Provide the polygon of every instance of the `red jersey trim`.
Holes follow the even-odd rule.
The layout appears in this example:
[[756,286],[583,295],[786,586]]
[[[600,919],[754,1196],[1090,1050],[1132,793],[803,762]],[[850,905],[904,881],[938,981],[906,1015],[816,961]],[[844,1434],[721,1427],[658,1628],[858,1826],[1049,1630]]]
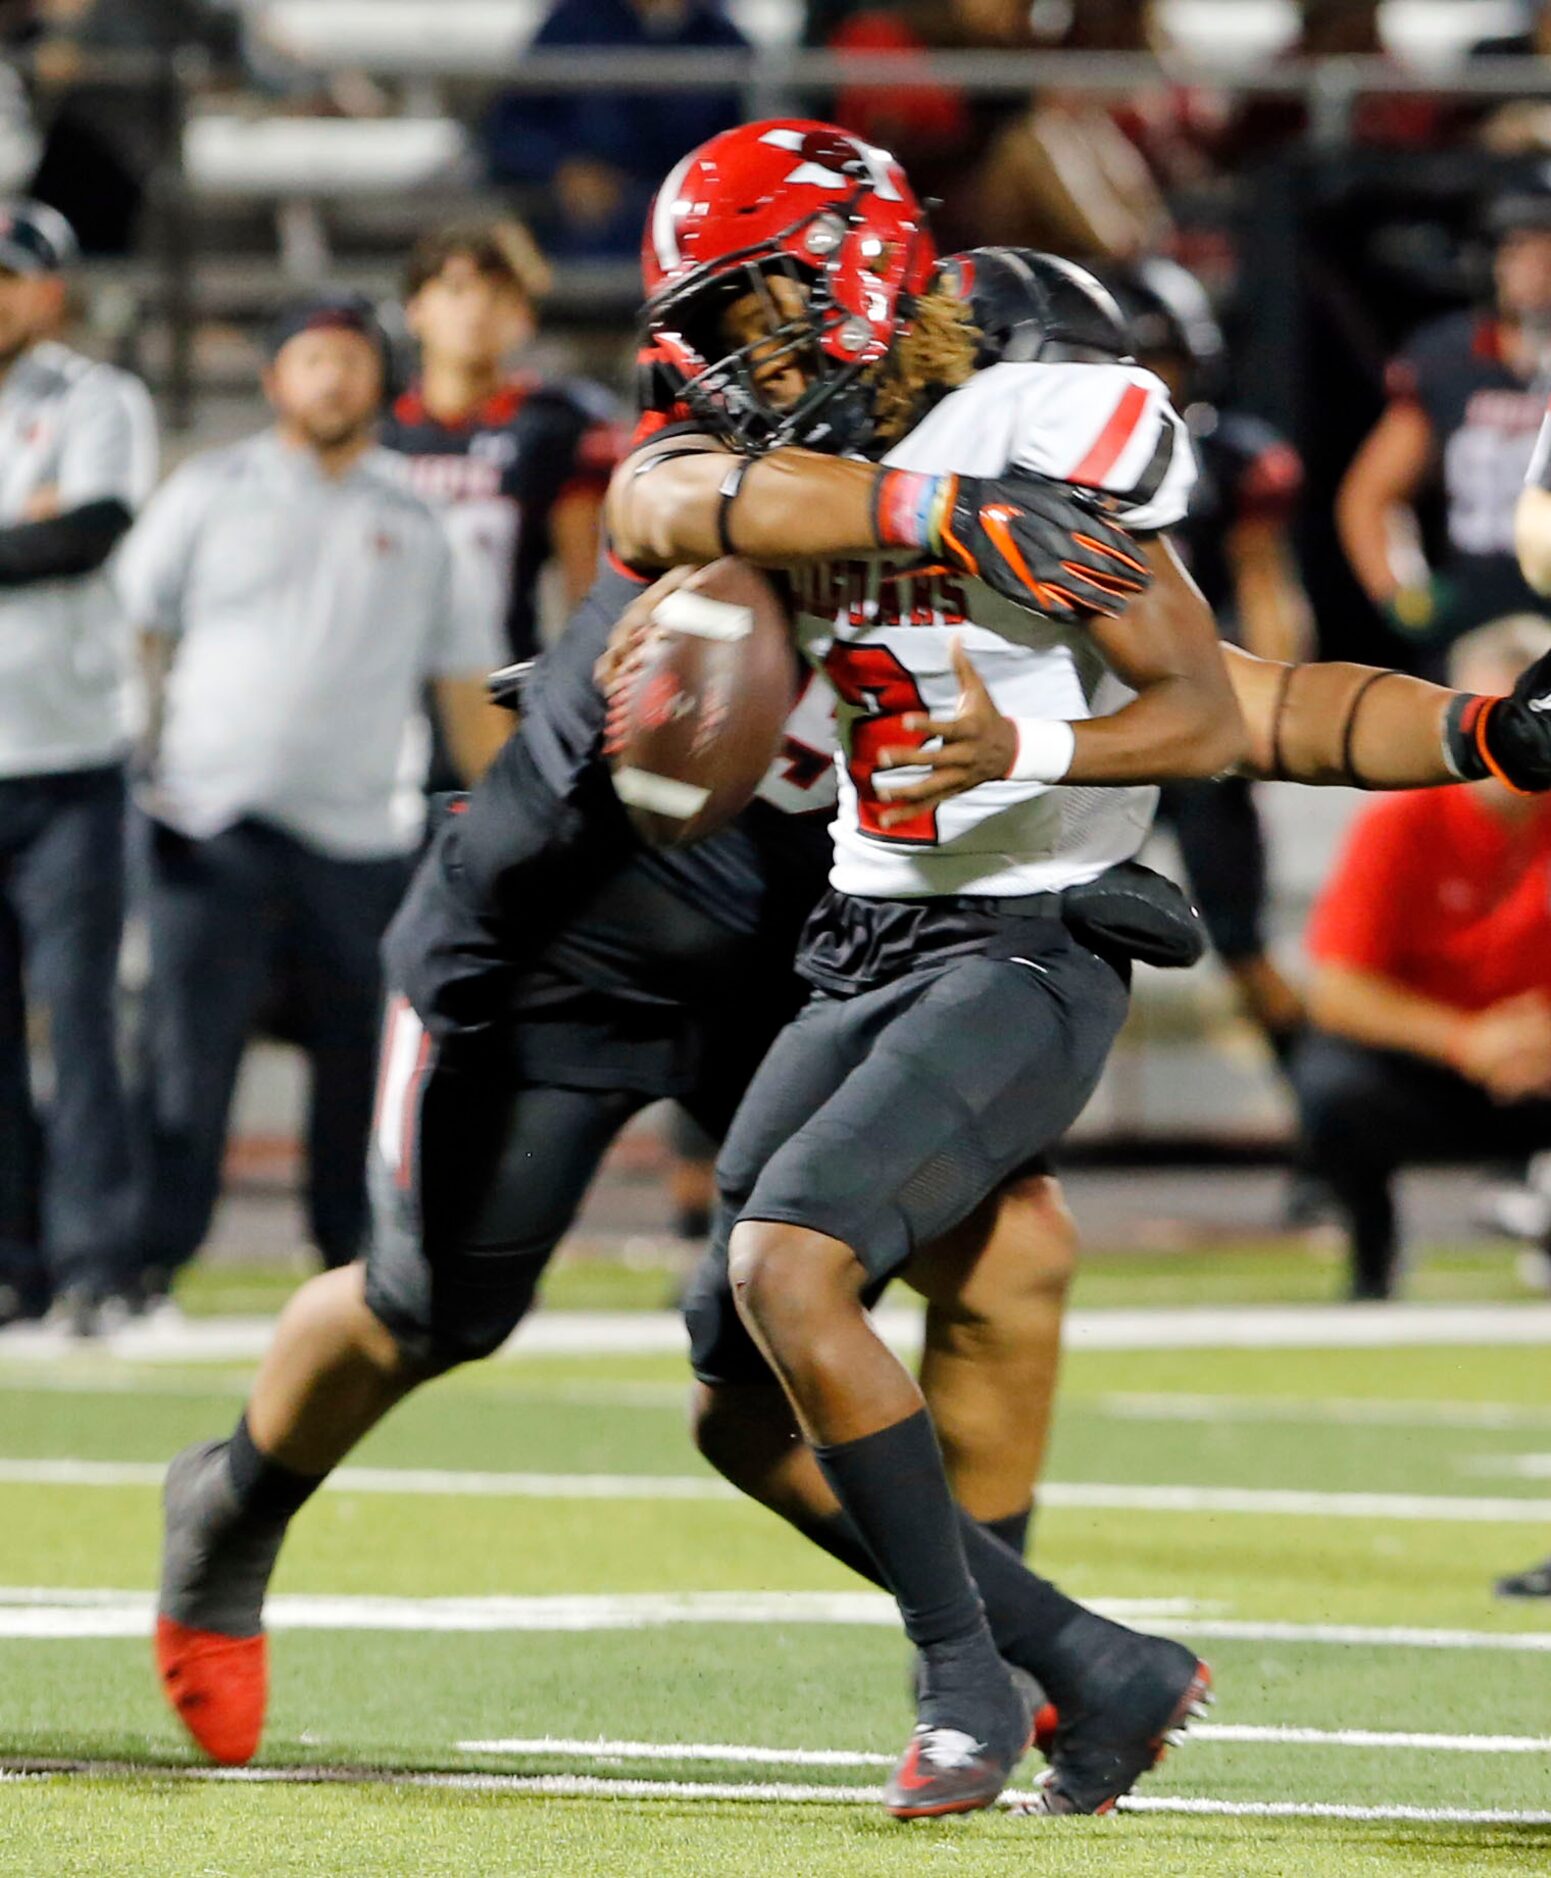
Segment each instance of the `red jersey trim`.
[[1092,486],[1102,484],[1135,435],[1146,409],[1149,394],[1147,388],[1134,384],[1127,387],[1114,411],[1088,452],[1068,477],[1071,482]]

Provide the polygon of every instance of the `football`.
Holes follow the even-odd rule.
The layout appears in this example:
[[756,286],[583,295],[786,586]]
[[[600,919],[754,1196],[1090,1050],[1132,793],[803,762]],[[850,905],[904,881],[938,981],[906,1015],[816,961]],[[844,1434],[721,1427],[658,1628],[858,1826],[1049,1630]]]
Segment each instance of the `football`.
[[747,804],[777,754],[795,695],[797,669],[785,605],[771,579],[749,563],[728,557],[703,568],[655,602],[638,658],[609,698],[608,748],[615,789],[644,840],[657,847],[687,846],[723,826]]

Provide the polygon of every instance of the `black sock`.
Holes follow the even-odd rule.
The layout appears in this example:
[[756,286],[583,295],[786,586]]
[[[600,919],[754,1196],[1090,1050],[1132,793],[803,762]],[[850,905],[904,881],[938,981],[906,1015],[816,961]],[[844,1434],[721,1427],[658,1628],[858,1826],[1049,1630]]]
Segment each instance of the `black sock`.
[[1033,1515],[1033,1508],[1031,1504],[1022,1510],[997,1519],[979,1522],[985,1530],[998,1539],[1021,1558],[1025,1557],[1028,1549],[1028,1537]]
[[876,1561],[882,1578],[899,1605],[907,1636],[921,1648],[975,1636],[984,1629],[982,1605],[966,1565],[958,1510],[951,1498],[933,1425],[925,1408],[899,1422],[858,1440],[813,1450],[861,1545]]
[[984,1602],[987,1619],[999,1654],[1007,1661],[1027,1670],[1058,1705],[1076,1699],[1086,1660],[1101,1646],[1125,1639],[1131,1633],[1082,1607],[1035,1573],[1000,1540],[966,1514],[961,1514],[964,1550],[969,1567]]
[[[1072,1705],[1078,1699],[1080,1686],[1093,1654],[1127,1635],[1121,1627],[1086,1610],[1028,1568],[997,1533],[960,1510],[958,1516],[966,1560],[984,1604],[986,1618],[999,1656],[1030,1673],[1052,1700]],[[883,1575],[851,1517],[844,1511],[800,1527],[823,1550],[870,1582],[888,1588]],[[1027,1516],[994,1522],[996,1528],[1027,1525]]]
[[264,1519],[289,1520],[322,1484],[324,1476],[305,1476],[265,1455],[252,1440],[245,1413],[239,1419],[228,1444],[227,1463],[233,1490],[243,1511]]

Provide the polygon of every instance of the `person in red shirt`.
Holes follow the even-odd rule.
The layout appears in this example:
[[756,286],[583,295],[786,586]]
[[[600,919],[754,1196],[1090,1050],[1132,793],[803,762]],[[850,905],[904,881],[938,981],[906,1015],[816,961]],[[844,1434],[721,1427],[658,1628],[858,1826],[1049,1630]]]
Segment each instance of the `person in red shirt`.
[[[1353,1297],[1386,1298],[1396,1286],[1398,1242],[1390,1179],[1401,1165],[1428,1161],[1525,1156],[1551,1147],[1551,803],[1490,780],[1462,787],[1390,795],[1361,812],[1314,912],[1306,941],[1315,966],[1309,1004],[1316,1027],[1295,1065],[1307,1162],[1329,1185],[1344,1209],[1351,1238]],[[1551,645],[1551,625],[1518,615],[1480,628],[1457,643],[1452,664],[1456,684],[1491,690],[1505,675],[1509,684]]]

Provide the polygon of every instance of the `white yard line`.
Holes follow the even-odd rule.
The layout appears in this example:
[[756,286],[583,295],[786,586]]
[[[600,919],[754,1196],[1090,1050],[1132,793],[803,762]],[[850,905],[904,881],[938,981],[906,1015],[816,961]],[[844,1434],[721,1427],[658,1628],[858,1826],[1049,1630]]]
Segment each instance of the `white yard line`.
[[1064,1398],[1064,1411],[1094,1413],[1117,1420],[1199,1423],[1267,1423],[1442,1427],[1466,1430],[1551,1429],[1551,1410],[1496,1402],[1406,1401],[1392,1399],[1268,1397],[1236,1395],[1125,1392],[1089,1397],[1075,1395]]
[[[860,1751],[766,1747],[745,1745],[541,1737],[459,1741],[455,1745],[461,1753],[592,1761],[605,1760],[675,1763],[705,1762],[723,1765],[862,1767],[891,1767],[898,1756]],[[1483,1754],[1551,1754],[1551,1737],[1475,1735],[1192,1723],[1188,1741],[1254,1745],[1338,1747],[1413,1752],[1445,1752]]]
[[[412,1633],[581,1632],[646,1628],[682,1624],[808,1624],[897,1628],[896,1608],[881,1592],[715,1592],[428,1598],[350,1595],[277,1595],[266,1601],[265,1622],[271,1630],[383,1631]],[[43,1587],[4,1587],[0,1589],[0,1639],[33,1641],[102,1639],[150,1635],[155,1602],[149,1593],[97,1589],[56,1591]],[[1102,1613],[1127,1621],[1167,1625],[1199,1608],[1186,1600],[1101,1600],[1091,1601]]]
[[[36,1763],[31,1770],[45,1778],[74,1776],[146,1779],[172,1779],[235,1785],[380,1785],[398,1788],[495,1793],[518,1796],[808,1804],[877,1804],[883,1797],[879,1788],[788,1783],[710,1783],[561,1774],[540,1776],[295,1767],[218,1768],[107,1762],[63,1765]],[[1494,1826],[1551,1826],[1551,1811],[1346,1805],[1323,1803],[1223,1801],[1205,1797],[1132,1795],[1120,1801],[1120,1810],[1136,1814]],[[1029,1796],[1026,1789],[1003,1795],[1003,1804],[1014,1809]],[[1031,1832],[1048,1829],[1031,1821]],[[29,1772],[25,1762],[10,1771]]]
[[[1238,1306],[1074,1311],[1066,1322],[1065,1344],[1075,1350],[1342,1348],[1551,1345],[1551,1302],[1507,1304],[1420,1304],[1293,1306]],[[687,1343],[682,1320],[673,1312],[539,1312],[515,1334],[504,1355],[683,1354]],[[151,1363],[254,1359],[266,1350],[274,1334],[271,1317],[197,1318],[178,1325],[129,1326],[101,1340],[103,1355]],[[24,1325],[0,1333],[0,1358],[31,1363],[81,1357],[81,1345],[63,1332]],[[921,1317],[915,1310],[889,1306],[876,1315],[880,1331],[907,1349],[920,1343]]]
[[[1524,1524],[1551,1527],[1551,1500],[1494,1496],[1453,1496],[1279,1489],[1052,1481],[1040,1485],[1040,1505],[1053,1509],[1378,1520]],[[447,1469],[400,1469],[344,1466],[329,1478],[333,1491],[420,1496],[576,1500],[739,1501],[742,1496],[728,1483],[713,1476],[558,1474]],[[0,1458],[0,1484],[54,1486],[74,1489],[159,1487],[165,1470],[161,1463],[54,1458]]]
[[[821,1593],[760,1591],[444,1598],[277,1595],[266,1604],[266,1621],[271,1629],[360,1630],[420,1632],[597,1631],[676,1625],[773,1624],[897,1626],[895,1608],[883,1594],[869,1591]],[[1220,1617],[1185,1600],[1096,1599],[1093,1607],[1120,1620],[1163,1627],[1178,1637],[1255,1643],[1551,1654],[1551,1631],[1502,1631],[1275,1622]],[[0,1639],[37,1640],[149,1635],[153,1610],[152,1594],[127,1589],[0,1586]]]

